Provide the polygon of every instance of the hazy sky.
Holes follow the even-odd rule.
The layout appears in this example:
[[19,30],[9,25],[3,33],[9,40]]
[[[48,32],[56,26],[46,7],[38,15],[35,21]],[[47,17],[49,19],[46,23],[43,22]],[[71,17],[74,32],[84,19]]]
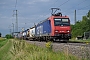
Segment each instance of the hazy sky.
[[18,29],[20,32],[23,27],[26,29],[31,27],[35,24],[34,23],[38,24],[37,23],[45,19],[51,15],[51,8],[60,8],[63,15],[68,15],[70,17],[71,23],[72,24],[74,24],[74,11],[76,8],[77,12],[77,20],[81,20],[83,18],[81,17],[87,14],[87,13],[90,9],[90,0],[17,0],[17,3],[16,0],[0,0],[0,31],[4,37],[5,35],[10,33],[10,28],[12,32],[13,29],[12,24],[13,22],[15,26],[16,19],[15,15],[15,11],[13,10],[17,10],[18,12],[17,11],[18,15],[18,27],[19,27]]

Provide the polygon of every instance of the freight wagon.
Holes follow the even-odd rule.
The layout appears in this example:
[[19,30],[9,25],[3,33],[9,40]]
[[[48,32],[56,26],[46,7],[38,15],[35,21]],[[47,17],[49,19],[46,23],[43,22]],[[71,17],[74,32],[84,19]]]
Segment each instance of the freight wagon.
[[26,32],[26,38],[24,39],[29,40],[34,40],[35,38],[35,27],[33,27],[29,28]]

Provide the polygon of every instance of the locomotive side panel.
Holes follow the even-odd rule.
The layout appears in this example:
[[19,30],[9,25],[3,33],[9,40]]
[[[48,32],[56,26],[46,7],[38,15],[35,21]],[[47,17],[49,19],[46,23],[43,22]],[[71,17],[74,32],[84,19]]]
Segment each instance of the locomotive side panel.
[[36,27],[36,34],[34,35],[39,36],[50,36],[51,32],[51,25],[50,20],[47,20],[43,22],[38,24]]
[[44,22],[43,25],[43,35],[46,36],[50,36],[51,32],[51,24],[50,20],[48,20]]

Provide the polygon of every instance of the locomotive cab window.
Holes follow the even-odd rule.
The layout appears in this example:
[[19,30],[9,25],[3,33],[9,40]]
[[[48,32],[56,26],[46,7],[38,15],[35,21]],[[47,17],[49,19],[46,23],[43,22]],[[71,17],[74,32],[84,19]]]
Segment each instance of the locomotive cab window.
[[67,18],[55,18],[54,21],[54,25],[57,26],[70,26],[69,19]]
[[69,19],[62,19],[62,24],[65,26],[70,26]]

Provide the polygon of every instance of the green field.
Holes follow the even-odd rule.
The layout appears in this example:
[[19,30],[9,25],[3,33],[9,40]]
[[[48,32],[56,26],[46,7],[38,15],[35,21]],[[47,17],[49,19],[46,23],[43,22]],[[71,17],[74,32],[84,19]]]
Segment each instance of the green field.
[[16,40],[12,39],[8,40],[6,39],[2,41],[0,41],[0,44],[3,44],[1,48],[0,46],[0,60],[79,60],[81,59],[77,58],[74,56],[67,54],[69,55],[62,53],[64,52],[54,52],[50,49],[46,48],[42,48],[28,43],[22,40]]
[[8,53],[9,55],[9,51],[11,47],[11,45],[10,41],[6,39],[1,39],[0,37],[0,60],[5,60],[9,58],[8,55],[9,57]]
[[0,48],[4,45],[6,44],[7,40],[6,40],[2,38],[0,38]]

